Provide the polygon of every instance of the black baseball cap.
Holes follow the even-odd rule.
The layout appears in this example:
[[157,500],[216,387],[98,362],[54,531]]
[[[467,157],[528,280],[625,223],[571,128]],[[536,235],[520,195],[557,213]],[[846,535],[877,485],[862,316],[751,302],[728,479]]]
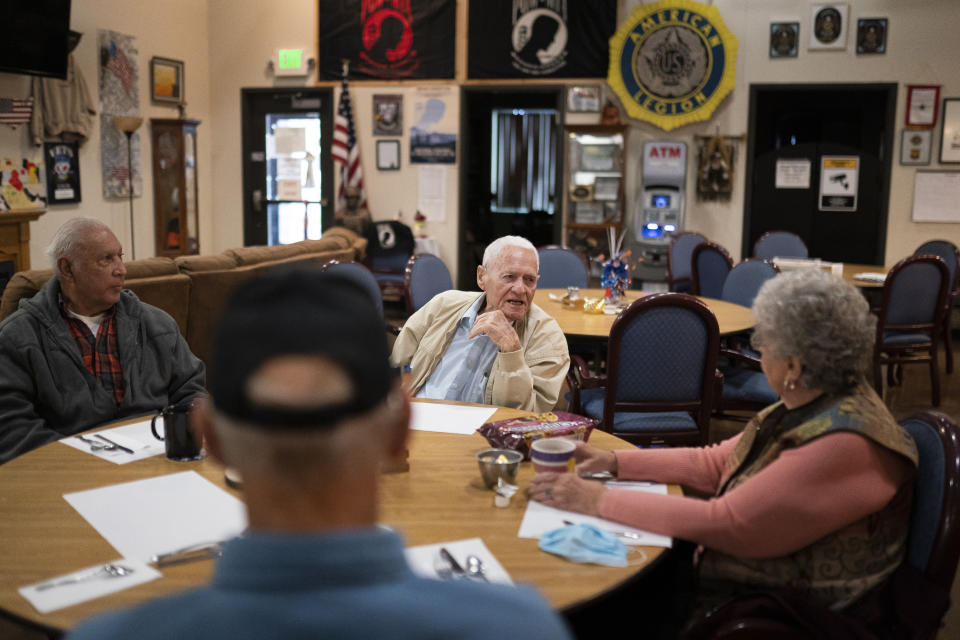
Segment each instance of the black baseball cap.
[[[326,429],[349,417],[367,412],[382,402],[390,391],[394,376],[390,367],[384,322],[369,294],[348,278],[316,269],[300,267],[286,270],[277,270],[242,283],[230,296],[219,322],[209,374],[209,389],[215,408],[233,418],[266,429]],[[352,397],[343,402],[301,410],[255,404],[246,396],[248,378],[264,363],[276,357],[291,354],[320,355],[337,363],[347,374],[352,384]]]

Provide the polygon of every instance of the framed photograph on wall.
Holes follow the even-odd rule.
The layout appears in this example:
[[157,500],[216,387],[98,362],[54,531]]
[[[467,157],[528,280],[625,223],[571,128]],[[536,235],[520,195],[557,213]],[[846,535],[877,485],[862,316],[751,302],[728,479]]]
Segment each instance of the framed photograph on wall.
[[81,197],[78,154],[78,142],[44,142],[44,158],[46,166],[46,175],[48,203],[52,205],[56,204],[77,203],[81,202]]
[[799,37],[799,30],[800,26],[799,22],[772,22],[770,25],[770,41],[769,58],[792,57],[797,57],[798,53]]
[[903,129],[901,139],[901,148],[900,165],[929,165],[931,158],[931,151],[932,131],[928,129],[924,130],[917,130]]
[[398,136],[403,134],[402,111],[403,95],[386,95],[374,94],[373,99],[373,136]]
[[940,85],[907,85],[906,127],[931,127],[935,125],[938,113]]
[[184,100],[184,62],[176,60],[158,57],[153,57],[150,62],[151,96],[154,101],[176,104],[182,104]]
[[400,170],[400,144],[399,140],[378,140],[376,143],[376,157],[377,169],[383,171],[396,170]]
[[570,112],[600,112],[600,96],[601,94],[600,85],[588,85],[586,86],[572,86],[567,89],[567,110]]
[[811,34],[808,49],[813,50],[841,50],[846,49],[847,33],[849,29],[848,24],[849,6],[845,3],[831,3],[827,4],[813,4],[812,9],[812,23]]
[[862,18],[858,19],[857,30],[857,54],[884,54],[886,51],[887,27],[887,18]]
[[960,163],[960,98],[948,98],[943,100],[943,114],[941,134],[940,163]]

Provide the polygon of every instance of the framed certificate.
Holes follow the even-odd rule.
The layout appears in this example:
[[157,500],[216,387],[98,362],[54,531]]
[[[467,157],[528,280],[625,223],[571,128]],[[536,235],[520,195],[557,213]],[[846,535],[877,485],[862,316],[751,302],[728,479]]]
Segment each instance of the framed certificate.
[[929,165],[931,158],[931,147],[932,131],[928,129],[920,130],[913,130],[906,129],[902,130],[900,165]]
[[946,98],[943,104],[944,115],[942,124],[941,135],[940,163],[960,163],[960,98]]
[[937,121],[940,85],[907,85],[906,123],[907,127],[933,127]]

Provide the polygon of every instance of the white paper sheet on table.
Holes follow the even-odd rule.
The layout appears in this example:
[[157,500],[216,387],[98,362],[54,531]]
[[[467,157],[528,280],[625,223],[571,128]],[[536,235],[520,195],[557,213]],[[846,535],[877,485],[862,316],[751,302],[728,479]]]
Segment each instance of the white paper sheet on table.
[[514,583],[507,572],[488,549],[480,538],[473,538],[463,540],[439,543],[405,548],[405,554],[407,561],[414,573],[423,577],[434,579],[440,579],[435,569],[435,563],[439,556],[439,549],[444,546],[463,568],[467,567],[466,558],[470,555],[475,555],[483,561],[484,574],[489,582],[513,585]]
[[[74,436],[59,440],[63,444],[117,464],[122,464],[165,453],[165,446],[163,442],[154,437],[151,431],[151,420],[148,419],[98,432],[113,441],[134,451],[134,455],[121,450],[103,451],[92,451],[89,444]],[[82,433],[86,438],[96,440],[95,434],[89,433]],[[162,420],[158,420],[158,431],[162,431]]]
[[[528,505],[518,533],[518,537],[539,539],[544,533],[565,526],[564,520],[579,524],[590,524],[604,530],[628,532],[638,534],[641,539],[618,538],[627,545],[653,546],[670,548],[673,540],[669,537],[644,531],[617,522],[559,509],[531,500]],[[668,490],[664,484],[640,482],[636,483],[611,481],[606,483],[607,487],[644,491],[666,495]]]
[[142,562],[121,558],[111,562],[133,570],[130,574],[119,577],[93,577],[74,584],[60,585],[44,590],[36,590],[39,585],[66,579],[74,576],[86,577],[105,565],[96,565],[63,575],[50,578],[18,589],[19,593],[34,606],[38,612],[44,614],[145,583],[161,577],[161,573]]
[[246,528],[247,518],[242,502],[216,486],[192,470],[63,495],[64,499],[72,506],[124,557],[148,562],[153,555],[203,543],[221,541],[237,536]]
[[475,431],[496,412],[496,408],[488,407],[476,407],[439,403],[429,403],[417,402],[412,404],[411,428],[416,430],[464,434],[471,434]]
[[885,282],[886,274],[882,272],[861,272],[853,276],[854,280],[858,280],[872,282]]

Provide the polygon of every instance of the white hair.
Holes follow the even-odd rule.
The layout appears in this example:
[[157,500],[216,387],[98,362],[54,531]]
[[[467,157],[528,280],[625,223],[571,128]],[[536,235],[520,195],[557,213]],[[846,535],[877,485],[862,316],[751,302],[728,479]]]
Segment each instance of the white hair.
[[68,220],[56,231],[50,244],[45,251],[51,263],[54,274],[59,277],[60,273],[58,263],[61,258],[76,259],[86,240],[91,232],[103,229],[109,230],[108,226],[101,221],[90,217],[77,217]]
[[537,261],[537,269],[539,272],[539,255],[533,244],[528,240],[520,236],[503,236],[490,243],[486,248],[483,255],[482,264],[484,268],[488,269],[500,260],[503,250],[509,247],[516,247],[533,251]]

